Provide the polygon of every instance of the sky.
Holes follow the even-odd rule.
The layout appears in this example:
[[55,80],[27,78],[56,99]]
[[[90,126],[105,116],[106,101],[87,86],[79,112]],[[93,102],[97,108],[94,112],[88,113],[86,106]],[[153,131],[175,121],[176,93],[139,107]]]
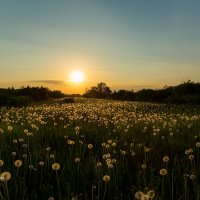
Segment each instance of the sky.
[[[99,82],[104,82],[113,89],[131,89],[136,90],[144,88],[161,88],[167,86],[175,85],[188,80],[199,81],[200,67],[200,20],[200,0],[126,0],[0,0],[0,87],[19,87],[28,85],[37,86],[43,85],[52,89],[58,89],[66,93],[83,93],[85,89],[97,84]],[[81,70],[85,75],[85,82],[77,84],[69,81],[69,75],[75,70]]]

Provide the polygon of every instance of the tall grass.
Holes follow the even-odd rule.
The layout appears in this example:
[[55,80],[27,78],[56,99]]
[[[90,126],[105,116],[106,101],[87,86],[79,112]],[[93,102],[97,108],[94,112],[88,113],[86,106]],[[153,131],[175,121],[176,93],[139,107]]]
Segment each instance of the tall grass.
[[139,194],[143,199],[147,196],[151,199],[200,199],[199,188],[200,169],[199,164],[200,132],[200,111],[194,108],[178,107],[162,104],[140,103],[97,100],[89,100],[71,104],[61,105],[57,104],[32,106],[22,108],[0,109],[0,173],[10,172],[11,176],[9,180],[0,180],[0,199],[70,199],[99,199],[140,199]]

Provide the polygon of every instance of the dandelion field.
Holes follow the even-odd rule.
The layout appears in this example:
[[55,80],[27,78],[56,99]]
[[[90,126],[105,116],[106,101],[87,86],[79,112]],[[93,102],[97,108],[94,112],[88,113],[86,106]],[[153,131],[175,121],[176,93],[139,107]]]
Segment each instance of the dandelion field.
[[125,200],[134,199],[181,200],[200,199],[200,160],[199,156],[200,146],[200,112],[199,108],[160,104],[98,100],[81,100],[71,104],[61,104],[57,103],[31,106],[20,108],[0,108],[0,199],[7,199],[32,200],[36,199],[57,200],[69,200],[73,199],[94,200],[118,199]]

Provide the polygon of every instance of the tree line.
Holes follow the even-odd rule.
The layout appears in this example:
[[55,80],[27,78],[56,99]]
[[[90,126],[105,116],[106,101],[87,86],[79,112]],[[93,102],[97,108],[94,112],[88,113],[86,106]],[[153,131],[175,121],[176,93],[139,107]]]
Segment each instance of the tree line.
[[143,89],[136,92],[132,90],[126,90],[122,89],[117,91],[112,92],[110,88],[105,84],[107,83],[99,83],[95,86],[92,87],[83,94],[83,97],[90,98],[100,98],[117,100],[126,101],[139,101],[164,103],[183,104],[193,104],[195,105],[200,104],[200,83],[198,82],[194,82],[190,80],[187,81],[176,86],[165,86],[164,88],[160,89]]
[[61,102],[66,103],[74,103],[74,97],[96,98],[101,99],[108,99],[124,101],[139,101],[150,102],[165,103],[195,105],[200,105],[200,82],[194,82],[189,80],[189,81],[180,84],[176,86],[166,86],[160,89],[143,89],[135,92],[132,90],[127,90],[123,89],[112,91],[109,86],[102,82],[96,85],[85,91],[83,95],[76,94],[72,95],[67,95],[58,90],[51,91],[50,89],[43,87],[23,87],[19,89],[10,88],[6,89],[0,88],[0,106],[6,106],[10,107],[12,106],[16,107],[20,107],[28,105],[35,102],[45,101],[51,99],[66,98]]
[[0,88],[0,106],[7,106],[12,107],[10,106],[18,107],[25,106],[31,103],[36,102],[44,101],[48,100],[52,98],[61,98],[65,97],[65,94],[58,90],[55,90],[51,91],[50,89],[43,87],[32,87],[26,86],[28,87],[23,87],[19,89],[10,88],[6,89]]

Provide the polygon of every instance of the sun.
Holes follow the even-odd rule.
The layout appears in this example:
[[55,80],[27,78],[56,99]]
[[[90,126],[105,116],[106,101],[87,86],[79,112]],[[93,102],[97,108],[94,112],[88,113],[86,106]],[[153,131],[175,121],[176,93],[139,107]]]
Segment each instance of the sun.
[[70,81],[76,83],[80,83],[84,82],[85,77],[83,72],[79,71],[73,71],[70,75]]

